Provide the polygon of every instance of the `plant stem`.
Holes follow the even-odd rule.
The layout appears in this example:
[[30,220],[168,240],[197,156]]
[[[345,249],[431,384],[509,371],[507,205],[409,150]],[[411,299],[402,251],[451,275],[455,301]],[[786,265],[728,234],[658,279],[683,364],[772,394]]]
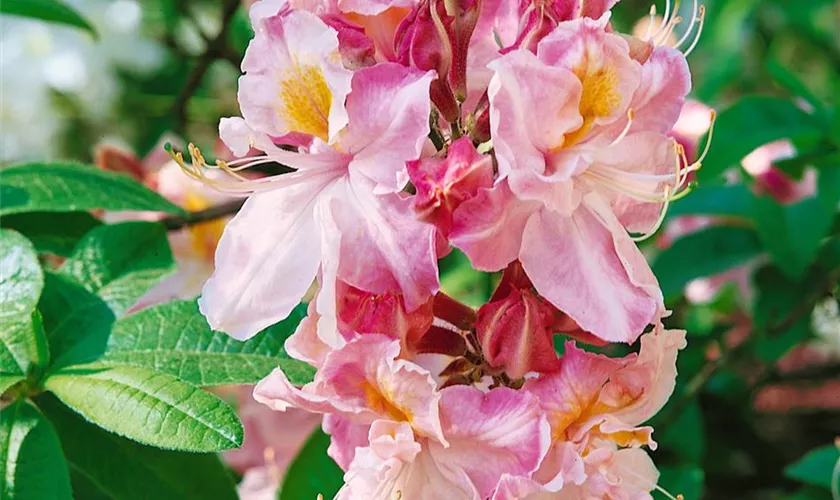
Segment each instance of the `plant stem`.
[[163,219],[162,222],[168,231],[177,230],[197,224],[235,214],[241,208],[245,201],[244,199],[240,199],[211,207],[201,211],[188,213],[186,216],[174,216]]

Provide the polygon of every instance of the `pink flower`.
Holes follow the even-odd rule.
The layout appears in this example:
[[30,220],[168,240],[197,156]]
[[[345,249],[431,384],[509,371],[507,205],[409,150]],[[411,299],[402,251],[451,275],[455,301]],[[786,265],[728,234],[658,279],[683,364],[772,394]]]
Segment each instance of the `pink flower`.
[[492,157],[478,153],[469,138],[464,137],[454,141],[449,147],[446,158],[426,158],[408,163],[408,173],[417,192],[413,201],[414,209],[420,219],[433,224],[445,235],[449,234],[452,224],[452,213],[466,200],[475,197],[481,188],[490,188],[493,184],[493,172]]
[[536,398],[525,392],[501,388],[484,393],[473,387],[459,386],[438,391],[430,373],[411,361],[398,359],[399,343],[380,335],[365,335],[349,342],[342,348],[327,355],[313,382],[300,389],[294,388],[280,371],[276,370],[255,388],[255,399],[280,412],[293,407],[326,414],[325,428],[334,438],[329,453],[347,471],[346,484],[338,498],[392,499],[399,491],[403,498],[439,498],[435,492],[449,491],[447,498],[478,499],[488,497],[504,473],[528,476],[537,468],[548,447],[548,428]]
[[585,472],[587,458],[590,454],[606,448],[604,442],[622,447],[657,446],[651,437],[652,427],[637,427],[655,414],[664,405],[674,388],[676,376],[676,352],[685,346],[685,332],[659,329],[642,337],[640,354],[618,359],[614,359],[580,350],[572,342],[567,343],[559,372],[526,382],[523,390],[538,396],[551,428],[552,446],[534,479],[550,489],[558,489],[570,481],[578,485],[590,475]]
[[[330,65],[337,48],[335,32],[307,12],[294,11],[262,19],[266,32],[259,32],[248,50],[240,96],[245,117],[225,119],[220,125],[220,136],[235,154],[245,154],[253,145],[267,154],[217,165],[232,181],[206,180],[219,188],[251,195],[223,234],[216,256],[216,270],[204,288],[199,305],[212,327],[242,340],[285,317],[299,301],[319,273],[321,286],[316,309],[320,316],[319,334],[326,344],[339,347],[344,341],[335,326],[335,285],[337,278],[356,288],[372,293],[401,292],[409,312],[424,303],[438,288],[434,227],[418,222],[411,209],[411,200],[400,192],[407,180],[405,163],[418,157],[428,131],[428,88],[433,75],[387,62],[355,72],[345,95],[345,69]],[[238,173],[242,168],[275,161],[298,169],[293,172],[249,182]],[[271,138],[293,134],[311,136],[311,145],[296,152],[280,149]],[[205,162],[193,147],[193,166],[183,165],[195,177],[204,177]]]
[[524,393],[501,387],[484,393],[472,387],[458,386],[441,390],[441,419],[448,446],[430,439],[418,439],[407,425],[381,421],[374,423],[369,434],[370,447],[358,449],[345,477],[346,483],[337,498],[342,499],[364,498],[373,500],[399,498],[426,500],[445,498],[456,500],[476,500],[488,498],[504,473],[527,476],[533,472],[546,450],[548,430],[535,399]]
[[500,176],[495,187],[462,204],[454,216],[451,241],[468,254],[475,268],[495,272],[518,258],[540,294],[560,310],[568,314],[581,328],[605,340],[632,342],[644,328],[665,312],[657,281],[627,232],[650,233],[658,227],[663,210],[683,185],[689,168],[682,168],[677,146],[666,136],[678,115],[689,86],[687,66],[680,52],[659,46],[643,65],[631,58],[627,43],[619,36],[606,32],[607,16],[599,20],[583,19],[562,23],[539,44],[536,55],[520,49],[509,53],[490,64],[495,73],[489,88],[491,131]]

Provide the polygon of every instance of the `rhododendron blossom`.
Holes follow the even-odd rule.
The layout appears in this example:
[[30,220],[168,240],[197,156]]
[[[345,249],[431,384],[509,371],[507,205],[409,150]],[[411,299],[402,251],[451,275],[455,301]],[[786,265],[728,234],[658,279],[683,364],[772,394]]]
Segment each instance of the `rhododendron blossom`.
[[[303,297],[312,296],[305,318],[285,343],[286,354],[317,369],[313,381],[297,386],[278,368],[254,388],[255,399],[275,411],[305,411],[324,415],[322,427],[331,439],[328,453],[345,472],[340,499],[644,499],[657,487],[658,471],[642,447],[656,448],[648,420],[662,408],[676,385],[676,353],[685,346],[685,332],[666,329],[661,320],[668,316],[658,282],[635,242],[656,232],[670,203],[685,195],[709,145],[693,163],[671,133],[692,84],[681,46],[694,47],[705,11],[695,3],[688,30],[679,38],[672,34],[680,19],[668,9],[661,23],[636,36],[617,34],[609,19],[614,1],[381,0],[261,1],[250,9],[255,34],[243,61],[238,95],[242,116],[221,120],[220,136],[238,159],[210,164],[190,145],[191,163],[172,153],[189,175],[223,191],[249,197],[218,243],[215,271],[198,302],[211,326],[243,340],[287,316]],[[452,246],[459,248],[479,272],[503,272],[490,299],[476,310],[440,291],[437,262]],[[579,344],[635,343],[640,345],[621,359],[591,352]],[[244,171],[256,166],[276,172],[278,163],[284,172],[253,178]],[[575,339],[555,344],[556,334]]]

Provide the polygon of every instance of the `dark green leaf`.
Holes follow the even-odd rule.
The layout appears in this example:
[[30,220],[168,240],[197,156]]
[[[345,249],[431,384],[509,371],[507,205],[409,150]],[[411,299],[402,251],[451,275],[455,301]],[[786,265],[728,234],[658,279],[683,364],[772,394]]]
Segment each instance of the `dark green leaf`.
[[681,494],[685,499],[698,500],[703,498],[704,484],[704,474],[702,469],[691,466],[664,466],[660,468],[659,485],[674,496]]
[[699,464],[703,460],[706,446],[706,437],[703,422],[703,416],[698,402],[694,400],[685,407],[667,427],[661,430],[662,434],[657,440],[661,446],[687,461]]
[[772,78],[788,91],[792,97],[800,97],[804,99],[821,114],[824,113],[824,105],[816,95],[811,91],[799,77],[790,70],[774,59],[767,59],[767,68]]
[[810,310],[802,310],[802,304],[806,304],[818,277],[808,278],[799,282],[790,280],[778,268],[771,266],[764,266],[753,275],[753,282],[758,293],[753,306],[753,314],[755,341],[755,352],[767,362],[776,361],[810,334]]
[[816,486],[823,487],[827,489],[831,487],[832,474],[840,459],[840,449],[833,445],[828,445],[814,449],[809,452],[797,462],[786,467],[784,472],[786,477],[811,485]]
[[23,234],[33,243],[36,250],[40,253],[49,253],[64,257],[69,256],[77,243],[86,233],[100,225],[101,221],[87,212],[69,212],[65,213],[45,212],[24,213],[5,215],[0,220],[2,227],[15,230]]
[[124,500],[175,500],[197,498],[208,500],[236,500],[236,493],[233,482],[215,454],[200,454],[163,450],[146,446],[105,431],[89,423],[65,407],[50,395],[44,394],[37,399],[37,403],[54,424],[72,472],[73,487],[77,498],[91,499],[97,497]]
[[305,306],[300,306],[285,320],[265,330],[247,341],[238,341],[223,333],[212,331],[193,300],[171,302],[143,310],[118,321],[112,331],[105,356],[101,359],[102,363],[141,366],[168,373],[197,386],[256,383],[279,366],[293,383],[302,385],[311,381],[315,371],[308,365],[288,358],[283,349],[283,343],[291,334],[305,314]]
[[95,29],[90,23],[75,10],[67,5],[63,2],[56,0],[3,0],[0,4],[0,13],[25,17],[80,28],[90,33],[94,38],[98,37]]
[[840,199],[840,165],[822,167],[819,172],[818,194],[790,205],[783,205],[766,196],[755,197],[752,204],[754,221],[760,238],[777,265],[792,279],[799,279],[806,271],[815,258],[823,240],[829,233]]
[[27,375],[33,363],[42,367],[47,362],[43,348],[37,341],[36,334],[40,333],[43,340],[43,332],[36,332],[36,327],[40,327],[40,319],[35,310],[44,285],[44,276],[32,243],[15,231],[3,229],[0,232],[0,370],[7,375]]
[[45,275],[45,285],[39,306],[48,340],[51,354],[54,360],[53,366],[63,366],[93,361],[103,354],[115,317],[113,312],[103,300],[69,277],[47,271]]
[[27,500],[51,500],[72,499],[69,475],[60,444],[53,427],[49,421],[27,402],[19,401],[0,410],[0,492],[4,499]]
[[713,226],[680,238],[655,258],[652,267],[659,280],[662,291],[666,298],[678,295],[691,280],[701,277],[713,275],[741,265],[759,254],[761,249],[755,233],[748,228],[725,226]]
[[90,421],[107,430],[142,443],[166,449],[200,452],[218,451],[241,446],[243,433],[242,426],[232,408],[212,394],[180,381],[169,375],[142,368],[122,366],[106,368],[90,365],[70,367],[49,376],[45,384],[60,400]]
[[733,185],[702,185],[690,193],[683,199],[673,203],[670,207],[668,217],[687,215],[703,215],[726,216],[750,218],[751,201],[754,196],[746,185],[741,184]]
[[2,215],[26,212],[72,212],[97,209],[113,210],[156,211],[182,215],[184,211],[161,196],[128,176],[74,163],[28,163],[5,168],[0,179],[0,197],[4,198],[0,211]]
[[88,233],[79,243],[72,254],[59,270],[61,274],[71,277],[104,300],[118,316],[131,306],[163,278],[174,270],[174,261],[168,244],[166,229],[159,223],[134,221],[101,226]]
[[279,495],[279,500],[294,500],[316,498],[320,493],[325,498],[333,498],[343,484],[343,472],[333,460],[326,454],[331,438],[320,429],[316,429],[287,470]]
[[731,166],[739,163],[744,156],[760,146],[778,139],[787,138],[794,139],[804,137],[818,137],[824,133],[823,128],[819,120],[799,109],[793,101],[765,96],[750,96],[742,99],[729,108],[720,113],[715,125],[714,138],[709,153],[703,162],[703,168],[698,171],[697,176],[701,181],[714,179]]

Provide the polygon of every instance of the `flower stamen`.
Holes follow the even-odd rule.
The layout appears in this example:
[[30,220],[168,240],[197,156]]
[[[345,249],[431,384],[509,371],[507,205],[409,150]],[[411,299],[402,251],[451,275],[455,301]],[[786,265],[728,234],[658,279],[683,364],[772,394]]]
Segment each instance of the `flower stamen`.
[[630,108],[627,113],[627,119],[628,121],[625,127],[622,131],[607,147],[611,147],[617,145],[627,135],[631,128],[635,115],[633,108]]

